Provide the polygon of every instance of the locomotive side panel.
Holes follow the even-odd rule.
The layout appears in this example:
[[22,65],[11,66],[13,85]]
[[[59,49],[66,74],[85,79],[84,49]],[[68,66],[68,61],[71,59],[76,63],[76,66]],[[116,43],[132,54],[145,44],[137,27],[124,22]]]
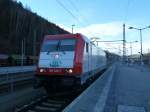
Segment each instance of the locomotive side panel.
[[83,59],[83,66],[82,64],[83,68],[83,74],[89,72],[90,68],[89,70],[89,57],[90,59],[89,50],[89,43],[85,42],[84,45]]
[[83,62],[82,69],[83,67],[83,73],[81,75],[81,79],[82,83],[89,79],[90,77],[94,77],[94,75],[106,67],[106,63],[105,52],[97,47],[96,45],[84,38],[85,43],[84,46]]
[[[92,64],[91,62],[92,66],[91,64],[92,68],[92,69],[93,72],[99,72],[97,71],[103,69],[106,65],[106,63],[105,52],[93,44],[92,45]],[[92,73],[94,74],[96,73]]]

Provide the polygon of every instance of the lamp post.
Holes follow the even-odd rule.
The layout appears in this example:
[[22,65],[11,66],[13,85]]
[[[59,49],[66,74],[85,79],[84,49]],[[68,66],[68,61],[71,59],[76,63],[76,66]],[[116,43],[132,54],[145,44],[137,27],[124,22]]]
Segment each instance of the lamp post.
[[75,25],[73,23],[72,28],[72,35],[73,33],[73,28]]
[[140,52],[141,58],[140,57],[141,65],[143,65],[143,57],[142,50],[143,52],[142,48],[143,50],[142,46],[143,48],[142,43],[142,30],[149,28],[150,28],[150,26],[146,26],[148,27],[141,28],[129,27],[129,29],[135,29],[139,31],[140,33],[140,43],[141,47],[140,51],[142,52]]

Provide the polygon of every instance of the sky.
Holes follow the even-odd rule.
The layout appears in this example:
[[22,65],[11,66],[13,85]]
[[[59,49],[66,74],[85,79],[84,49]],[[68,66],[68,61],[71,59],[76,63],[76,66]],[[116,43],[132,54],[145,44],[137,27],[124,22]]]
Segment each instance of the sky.
[[[126,41],[129,43],[126,43],[127,52],[127,56],[131,54],[131,50],[129,42],[133,42],[132,44],[132,48],[133,54],[138,54],[139,51],[140,53],[140,34],[138,30],[132,29],[128,29],[130,26],[138,28],[142,28],[146,27],[150,25],[150,13],[149,15],[150,7],[150,1],[148,0],[18,0],[18,2],[20,2],[26,7],[30,8],[32,12],[34,12],[51,22],[56,24],[68,31],[72,32],[72,25],[76,25],[73,28],[73,32],[76,33],[81,33],[89,38],[94,38],[92,37],[100,38],[97,40],[102,41],[109,41],[122,40],[123,38],[123,25],[125,22],[126,26]],[[110,42],[112,43],[105,42],[101,42],[97,45],[102,48],[121,55],[122,53],[122,42]],[[143,30],[142,29],[143,47],[143,52],[145,53],[150,52],[150,28]],[[138,42],[134,42],[135,41],[139,41]]]

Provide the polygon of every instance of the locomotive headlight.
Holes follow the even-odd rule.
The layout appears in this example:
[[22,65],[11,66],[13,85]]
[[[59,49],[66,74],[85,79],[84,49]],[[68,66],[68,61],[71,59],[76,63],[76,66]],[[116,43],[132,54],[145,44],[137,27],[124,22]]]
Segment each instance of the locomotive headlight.
[[57,53],[55,56],[55,59],[58,59],[59,57],[59,55]]
[[68,72],[71,73],[74,71],[71,69],[70,68]]
[[40,69],[40,72],[44,72],[44,69]]

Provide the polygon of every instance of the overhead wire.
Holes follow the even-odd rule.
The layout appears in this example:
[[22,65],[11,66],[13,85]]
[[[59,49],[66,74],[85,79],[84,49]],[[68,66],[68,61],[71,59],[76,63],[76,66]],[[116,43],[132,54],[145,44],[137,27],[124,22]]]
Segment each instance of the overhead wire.
[[[95,37],[93,33],[92,33],[87,29],[83,23],[82,24],[78,17],[75,16],[63,3],[58,0],[55,1],[63,8],[75,19],[77,19],[75,20],[81,24],[81,25],[85,27],[84,31],[85,29],[91,36]],[[73,7],[76,7],[74,4]],[[77,11],[78,11],[77,7],[76,10]],[[71,4],[73,3],[71,2],[70,2]]]
[[[70,0],[67,1],[73,6],[75,10],[79,15],[82,19],[83,20],[84,18],[84,23],[85,23],[84,26],[87,26],[85,24],[89,24],[88,20],[86,19],[85,18],[80,12],[75,4]],[[90,31],[86,28],[87,31],[94,37],[96,37],[90,32],[92,31]],[[80,21],[80,20],[79,19],[79,21]]]
[[122,22],[126,23],[128,15],[129,15],[129,9],[131,2],[131,0],[128,0],[127,3],[127,4],[125,8],[125,15],[123,20],[125,20]]
[[63,5],[65,4],[63,4],[58,0],[56,0],[59,5],[63,8],[74,18],[78,20],[78,18],[69,10]]
[[84,19],[84,22],[85,20],[88,25],[89,23],[87,19],[85,19],[86,18],[82,16],[82,15],[75,4],[71,1],[73,0],[68,0],[69,3],[73,6],[75,10],[79,15],[79,17],[80,15],[82,19]]

